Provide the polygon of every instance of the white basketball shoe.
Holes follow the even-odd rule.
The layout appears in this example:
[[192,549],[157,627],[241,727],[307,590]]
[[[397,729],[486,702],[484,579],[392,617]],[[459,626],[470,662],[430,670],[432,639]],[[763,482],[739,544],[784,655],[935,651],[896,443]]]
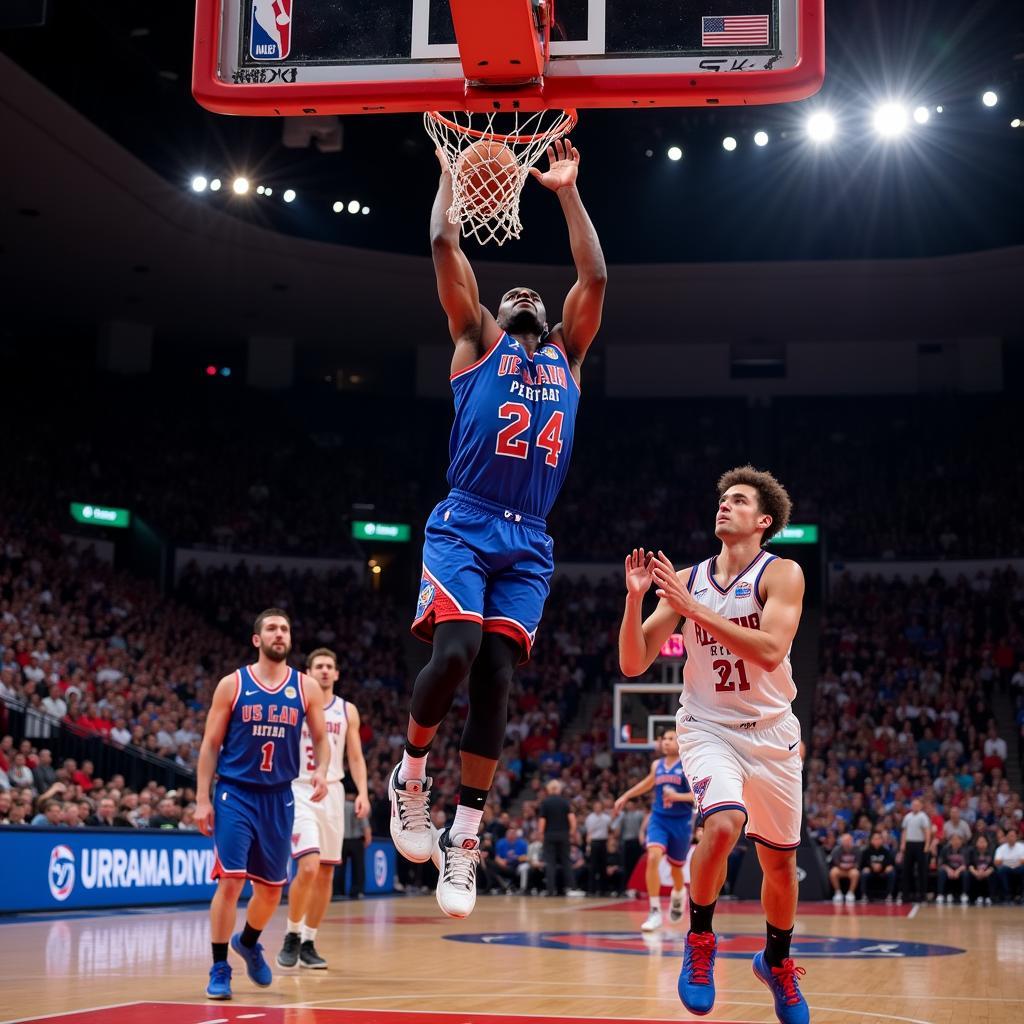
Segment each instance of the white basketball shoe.
[[445,915],[455,918],[465,918],[473,911],[476,900],[476,872],[480,859],[480,842],[478,836],[460,833],[452,836],[450,826],[438,835],[435,850],[434,861],[439,873],[436,896],[439,907]]
[[434,831],[429,812],[431,778],[420,780],[407,780],[403,785],[399,781],[399,764],[389,776],[388,790],[391,806],[390,833],[397,851],[408,860],[415,863],[424,863],[431,858],[434,847]]

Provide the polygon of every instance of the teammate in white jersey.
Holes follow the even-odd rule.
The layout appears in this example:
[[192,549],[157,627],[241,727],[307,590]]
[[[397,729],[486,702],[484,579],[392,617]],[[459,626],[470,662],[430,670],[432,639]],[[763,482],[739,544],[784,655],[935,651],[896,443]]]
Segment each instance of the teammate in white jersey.
[[355,813],[358,817],[367,818],[370,809],[367,790],[367,772],[359,734],[360,718],[356,706],[333,693],[339,674],[335,652],[320,647],[307,658],[307,673],[320,685],[330,747],[327,775],[327,796],[320,804],[312,801],[311,773],[313,768],[312,741],[307,728],[303,726],[300,742],[300,775],[292,784],[295,807],[291,854],[296,863],[296,871],[288,893],[288,918],[287,931],[276,962],[281,966],[326,969],[327,963],[315,948],[317,932],[331,898],[335,867],[340,863],[344,830],[344,763],[347,756],[349,770],[356,785]]
[[[806,1024],[810,1015],[797,981],[804,972],[791,960],[790,947],[798,896],[796,853],[800,840],[802,797],[799,723],[790,707],[796,693],[788,656],[800,619],[805,585],[799,564],[770,554],[761,546],[787,524],[792,506],[786,490],[771,474],[746,465],[725,473],[720,480],[715,533],[722,544],[719,554],[677,573],[668,557],[635,549],[626,559],[627,598],[620,634],[620,670],[629,677],[645,673],[683,616],[686,659],[677,733],[683,767],[703,818],[704,836],[693,857],[690,893],[690,924],[678,989],[685,1008],[699,1015],[710,1013],[715,995],[713,970],[717,943],[712,926],[714,907],[726,876],[728,857],[746,824],[764,873],[762,892],[768,935],[765,950],[754,957],[754,974],[772,990],[777,1017],[784,1024]],[[642,601],[653,581],[660,602],[652,615],[643,622]]]

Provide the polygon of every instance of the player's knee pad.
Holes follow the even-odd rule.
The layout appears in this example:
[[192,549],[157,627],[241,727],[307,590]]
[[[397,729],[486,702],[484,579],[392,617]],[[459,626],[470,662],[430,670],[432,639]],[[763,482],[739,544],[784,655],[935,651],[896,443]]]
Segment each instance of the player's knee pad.
[[413,719],[421,725],[431,727],[438,724],[447,713],[459,684],[468,676],[480,648],[482,631],[479,623],[457,621],[438,624],[434,632],[431,660],[421,671],[414,685],[410,708]]
[[484,638],[470,677],[470,696],[468,716],[461,743],[463,751],[496,760],[500,757],[507,721],[509,695],[514,670],[520,651],[512,641],[501,635],[487,634]]

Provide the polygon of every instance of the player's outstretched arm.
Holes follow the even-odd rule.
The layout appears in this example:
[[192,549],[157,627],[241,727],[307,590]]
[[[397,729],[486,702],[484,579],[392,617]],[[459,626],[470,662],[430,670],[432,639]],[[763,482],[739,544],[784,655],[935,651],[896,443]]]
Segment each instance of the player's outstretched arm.
[[357,787],[357,793],[354,810],[358,818],[364,818],[369,815],[370,807],[368,795],[367,770],[361,743],[359,712],[353,704],[347,703],[347,712],[346,753],[349,772]]
[[442,155],[437,151],[441,174],[432,210],[430,227],[431,249],[440,301],[448,319],[450,333],[456,348],[451,370],[454,374],[473,362],[500,337],[500,330],[490,312],[481,306],[477,282],[472,268],[459,243],[459,224],[450,224],[447,213],[452,203],[452,177]]
[[306,706],[306,719],[314,746],[316,768],[311,777],[313,792],[310,800],[317,802],[323,800],[327,793],[326,775],[330,757],[330,748],[320,688],[311,678],[301,674],[300,679]]
[[657,761],[651,763],[650,772],[638,783],[633,786],[615,800],[614,807],[616,813],[620,812],[627,801],[650,791],[655,786]]
[[546,173],[532,167],[530,173],[544,186],[556,192],[568,226],[571,251],[577,272],[577,280],[567,295],[563,307],[562,321],[555,330],[560,334],[572,367],[576,372],[600,327],[607,277],[607,270],[598,235],[583,204],[576,186],[580,156],[570,139],[556,141],[547,151],[549,167]]
[[686,573],[677,573],[664,552],[659,552],[652,564],[651,570],[661,598],[669,603],[674,612],[698,623],[736,656],[747,660],[769,672],[777,668],[788,654],[800,620],[804,590],[803,572],[797,562],[786,559],[776,559],[764,571],[762,586],[765,597],[759,628],[755,629],[739,625],[698,603],[687,590],[681,578]]
[[652,569],[654,555],[641,548],[626,556],[625,573],[627,593],[623,618],[620,628],[619,641],[620,671],[627,677],[639,676],[646,672],[657,657],[662,646],[678,625],[680,615],[663,599],[645,622],[642,618],[643,598],[653,581]]
[[237,683],[236,675],[232,674],[221,679],[215,689],[213,699],[207,716],[197,764],[197,796],[195,820],[197,826],[204,835],[211,835],[213,830],[213,808],[211,798],[213,777],[230,719]]

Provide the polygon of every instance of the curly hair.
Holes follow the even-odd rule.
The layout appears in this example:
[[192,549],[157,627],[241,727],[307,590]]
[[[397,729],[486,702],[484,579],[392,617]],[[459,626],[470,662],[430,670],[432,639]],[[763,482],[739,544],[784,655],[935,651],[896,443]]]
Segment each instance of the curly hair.
[[718,481],[718,496],[724,495],[730,487],[738,484],[750,486],[756,491],[759,512],[771,517],[771,523],[765,530],[762,537],[762,546],[785,527],[789,522],[792,509],[792,502],[786,489],[770,472],[758,470],[749,464],[729,470],[723,474]]

